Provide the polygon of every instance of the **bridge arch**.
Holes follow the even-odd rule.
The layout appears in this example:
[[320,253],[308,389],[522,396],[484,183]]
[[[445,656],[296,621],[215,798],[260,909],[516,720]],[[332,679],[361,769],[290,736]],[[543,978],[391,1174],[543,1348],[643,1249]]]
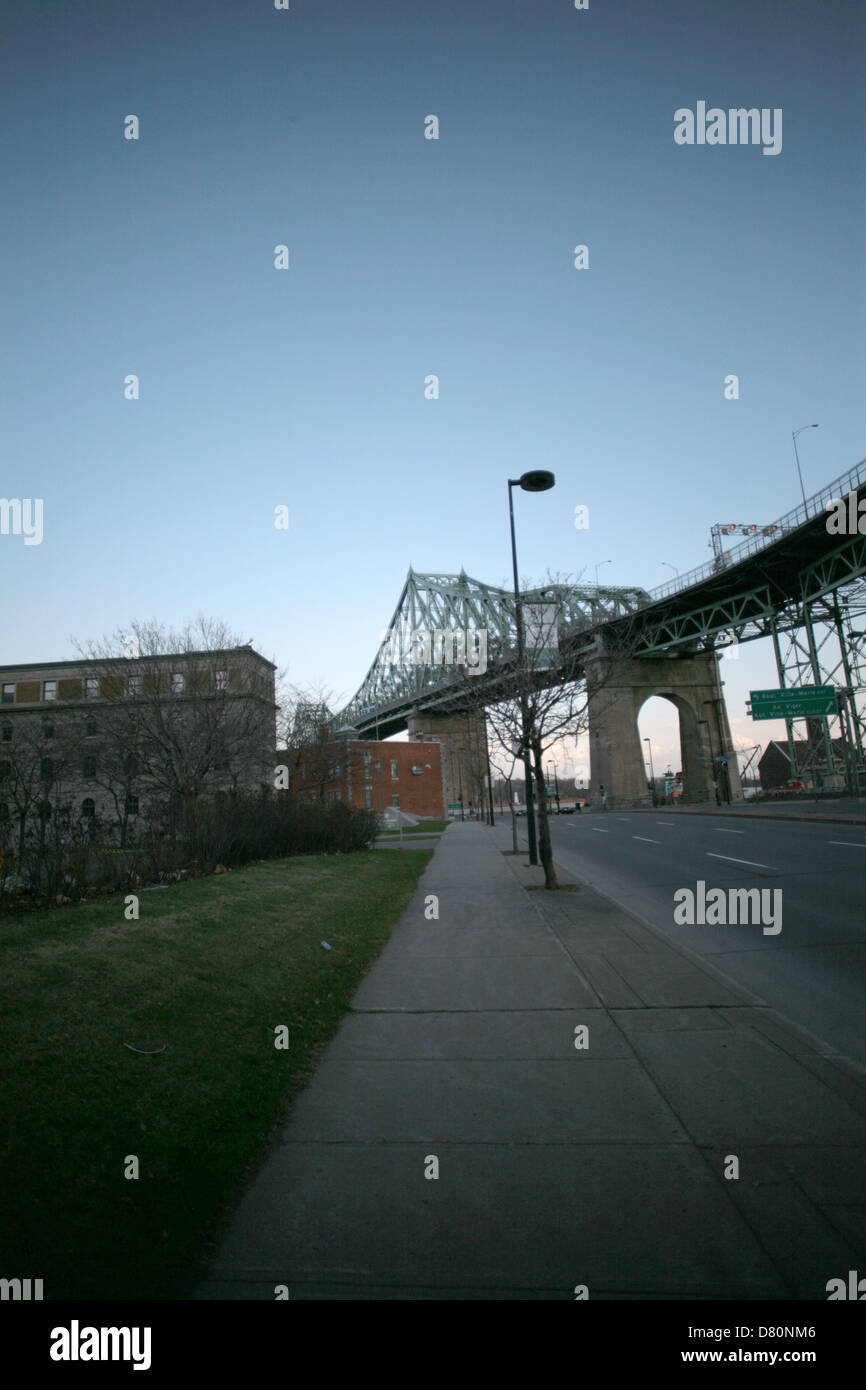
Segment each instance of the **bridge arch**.
[[[684,792],[683,798],[689,805],[715,802],[714,780],[722,767],[727,771],[719,780],[724,799],[742,799],[727,714],[718,674],[718,656],[711,651],[679,656],[623,660],[615,656],[596,658],[589,688],[589,732],[592,799],[600,803],[603,787],[608,806],[648,806],[652,804],[638,722],[643,705],[655,695],[671,702],[678,712]],[[720,765],[717,759],[726,757],[728,761]]]

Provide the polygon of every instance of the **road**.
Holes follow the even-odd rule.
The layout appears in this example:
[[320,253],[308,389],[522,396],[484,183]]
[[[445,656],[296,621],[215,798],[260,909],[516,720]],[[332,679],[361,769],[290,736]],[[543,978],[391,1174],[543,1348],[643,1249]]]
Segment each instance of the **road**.
[[[554,850],[558,862],[676,942],[686,946],[836,1050],[866,1065],[866,825],[800,822],[658,811],[616,810],[550,818]],[[710,888],[782,889],[782,928],[778,935],[764,934],[761,925],[677,925],[674,920],[674,892],[683,887],[694,891],[700,879]],[[525,820],[521,826],[521,840],[525,843]]]

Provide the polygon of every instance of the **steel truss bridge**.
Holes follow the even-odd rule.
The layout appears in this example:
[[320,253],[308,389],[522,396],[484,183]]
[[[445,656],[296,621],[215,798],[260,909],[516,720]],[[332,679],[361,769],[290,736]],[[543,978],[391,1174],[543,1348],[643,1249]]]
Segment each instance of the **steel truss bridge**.
[[[808,748],[797,754],[790,722],[788,728],[794,776],[809,771],[826,773],[843,768],[858,786],[866,784],[866,534],[829,534],[826,522],[831,501],[854,494],[854,509],[866,495],[865,459],[777,521],[774,535],[757,534],[711,561],[655,589],[554,584],[521,592],[524,614],[536,604],[555,608],[562,658],[572,675],[582,655],[627,644],[633,657],[683,656],[767,637],[773,641],[780,687],[825,683],[838,687],[839,711],[835,718],[808,721]],[[410,570],[376,657],[355,696],[333,721],[334,730],[351,725],[362,736],[384,738],[405,729],[410,714],[425,712],[452,713],[466,706],[466,670],[475,665],[488,704],[511,694],[516,663],[515,598],[511,591],[459,574],[420,574]],[[486,634],[485,672],[480,671],[479,632]]]

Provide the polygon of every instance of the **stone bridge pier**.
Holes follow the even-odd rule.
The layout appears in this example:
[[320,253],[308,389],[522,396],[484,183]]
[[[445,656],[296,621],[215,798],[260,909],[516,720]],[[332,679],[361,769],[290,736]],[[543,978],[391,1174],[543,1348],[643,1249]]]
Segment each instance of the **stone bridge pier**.
[[485,715],[481,709],[467,713],[441,715],[424,712],[410,716],[407,722],[409,741],[436,739],[440,744],[444,806],[446,815],[449,804],[455,805],[461,801],[467,813],[471,804],[475,810],[484,810],[488,804],[488,752]]
[[[683,801],[688,804],[715,802],[714,779],[718,779],[721,800],[742,801],[742,792],[718,668],[720,658],[714,651],[681,657],[629,659],[597,657],[588,673],[590,694],[588,705],[592,802],[599,803],[603,786],[609,807],[652,806],[644,748],[639,735],[638,717],[643,704],[654,695],[667,699],[678,709],[683,779]],[[716,762],[717,757],[728,753],[728,763]]]

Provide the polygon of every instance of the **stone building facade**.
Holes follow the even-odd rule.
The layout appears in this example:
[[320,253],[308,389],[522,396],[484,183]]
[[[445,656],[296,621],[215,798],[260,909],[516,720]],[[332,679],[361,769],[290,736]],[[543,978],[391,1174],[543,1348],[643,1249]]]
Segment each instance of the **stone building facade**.
[[228,650],[6,666],[0,668],[0,821],[15,823],[21,835],[33,820],[48,820],[61,806],[76,818],[98,821],[105,831],[125,832],[146,810],[150,799],[168,800],[173,794],[197,798],[234,790],[272,789],[275,718],[275,666],[248,646]]

